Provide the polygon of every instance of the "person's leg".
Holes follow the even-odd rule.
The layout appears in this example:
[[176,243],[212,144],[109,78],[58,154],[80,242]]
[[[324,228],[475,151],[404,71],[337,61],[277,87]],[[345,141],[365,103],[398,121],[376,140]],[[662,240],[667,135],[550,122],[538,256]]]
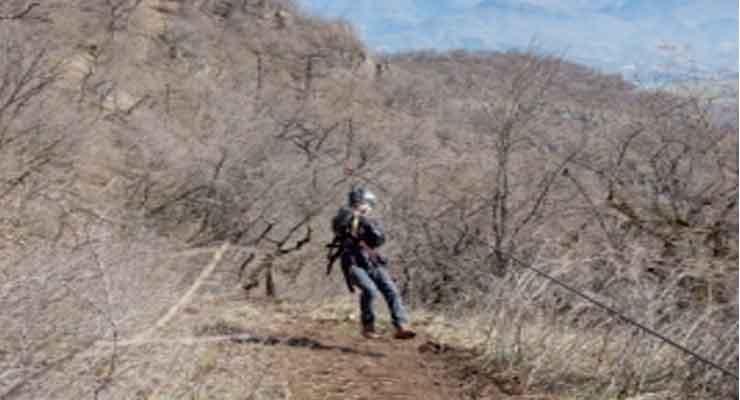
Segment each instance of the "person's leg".
[[366,270],[356,266],[352,266],[350,269],[354,285],[359,288],[361,292],[360,297],[360,313],[361,320],[364,330],[369,331],[374,330],[375,315],[372,306],[372,304],[377,292],[376,286]]
[[384,297],[390,312],[393,325],[397,329],[401,329],[408,325],[408,315],[398,290],[392,278],[386,268],[381,267],[371,269],[370,275],[378,289]]

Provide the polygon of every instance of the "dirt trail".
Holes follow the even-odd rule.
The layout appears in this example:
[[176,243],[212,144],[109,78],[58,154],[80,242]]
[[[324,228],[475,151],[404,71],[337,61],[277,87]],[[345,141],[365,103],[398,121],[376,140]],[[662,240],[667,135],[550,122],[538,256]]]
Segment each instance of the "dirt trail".
[[[275,301],[262,298],[247,298],[245,292],[227,284],[221,275],[229,263],[219,263],[227,247],[216,250],[212,259],[180,300],[161,317],[152,328],[130,341],[123,340],[118,345],[122,352],[131,352],[140,363],[142,358],[157,358],[157,352],[185,351],[193,356],[187,360],[191,367],[179,382],[167,374],[151,381],[157,388],[150,387],[143,391],[146,399],[174,398],[184,395],[183,387],[203,398],[331,400],[396,399],[450,400],[455,399],[495,400],[506,399],[547,399],[547,397],[519,396],[516,379],[502,379],[488,376],[473,368],[475,356],[472,351],[437,343],[422,329],[416,339],[403,341],[394,339],[388,322],[378,324],[382,339],[368,340],[361,336],[355,315],[336,311],[316,312],[318,305]],[[343,310],[356,307],[355,299],[348,298]],[[161,387],[162,381],[171,381],[170,386]],[[385,313],[384,305],[378,304],[380,313]],[[151,373],[156,374],[159,368],[152,368]]]
[[[173,321],[173,326],[163,339],[156,339],[151,343],[177,346],[200,345],[202,349],[197,362],[206,372],[195,375],[200,384],[214,389],[207,395],[216,398],[325,400],[400,399],[444,400],[459,399],[493,400],[506,399],[550,399],[545,397],[520,394],[517,379],[488,376],[475,368],[475,355],[472,351],[435,342],[422,328],[417,338],[404,341],[393,339],[390,326],[380,327],[381,339],[369,340],[362,337],[356,319],[339,313],[329,317],[319,317],[311,305],[252,298],[247,300],[242,293],[233,292],[229,295],[211,297],[209,303],[197,305],[197,300]],[[240,388],[233,372],[244,368],[251,363],[250,384]],[[184,337],[189,331],[192,337]]]
[[439,400],[463,398],[461,382],[452,377],[450,366],[445,365],[445,359],[432,352],[423,352],[425,340],[423,336],[410,342],[391,339],[391,331],[384,332],[384,338],[376,340],[366,340],[359,333],[356,324],[351,321],[315,320],[301,316],[298,308],[291,310],[292,305],[282,307],[278,310],[268,305],[263,305],[263,310],[275,314],[286,313],[290,318],[278,318],[280,322],[270,327],[271,334],[267,335],[268,341],[274,339],[276,361],[271,369],[275,379],[286,382],[294,399],[416,399]]
[[[216,354],[228,354],[232,362],[236,359],[248,360],[253,351],[265,351],[269,353],[269,361],[261,371],[269,379],[273,394],[247,398],[355,400],[370,399],[421,399],[425,400],[482,399],[493,400],[515,398],[504,393],[508,386],[490,379],[481,379],[471,366],[474,356],[472,352],[443,345],[435,342],[422,332],[413,340],[403,341],[392,339],[391,328],[381,329],[382,339],[368,340],[360,335],[357,323],[348,319],[316,318],[309,316],[305,305],[252,300],[251,304],[234,309],[237,313],[249,309],[262,315],[256,320],[229,318],[229,323],[219,322],[204,328],[200,338],[204,340],[220,338],[224,341],[214,347]],[[215,367],[208,381],[228,386],[229,379],[218,379]]]
[[[192,366],[179,382],[166,375],[152,381],[144,391],[147,399],[178,397],[186,385],[206,398],[333,400],[366,399],[422,399],[426,400],[479,399],[497,400],[511,398],[503,392],[510,387],[478,375],[470,366],[474,356],[471,352],[436,343],[422,330],[416,339],[403,341],[394,339],[387,323],[379,325],[382,339],[368,340],[361,336],[356,318],[345,312],[316,312],[318,305],[304,304],[246,297],[246,293],[228,283],[228,262],[221,262],[227,245],[214,252],[213,257],[179,300],[149,329],[129,340],[124,339],[117,344],[120,351],[140,363],[143,358],[157,359],[157,352],[187,351],[192,357],[186,362]],[[354,299],[347,297],[343,310],[354,309]],[[144,375],[157,374],[162,368],[152,367],[151,372],[141,371]],[[172,382],[170,387],[160,387],[163,380]],[[385,312],[384,306],[378,304],[380,312]]]
[[[248,299],[238,289],[223,291],[223,282],[212,281],[211,297],[206,296],[208,288],[204,287],[199,301],[196,291],[202,286],[205,279],[213,273],[228,247],[224,246],[215,253],[213,258],[180,301],[167,312],[151,330],[136,340],[148,339],[172,320],[178,331],[167,333],[171,344],[207,344],[212,347],[209,354],[212,359],[249,360],[252,352],[267,349],[269,353],[268,362],[261,373],[272,382],[271,387],[279,386],[281,390],[264,398],[323,399],[329,400],[368,399],[418,399],[431,400],[464,399],[500,399],[505,397],[493,384],[485,387],[473,381],[464,364],[474,355],[461,349],[454,349],[432,342],[422,331],[417,339],[403,341],[393,339],[390,327],[380,328],[381,339],[371,340],[361,337],[358,322],[337,316],[318,318],[309,305],[252,298]],[[218,367],[214,365],[203,380],[215,385],[229,385],[229,378],[219,377]],[[183,327],[188,327],[196,334],[194,338],[183,337]],[[212,317],[211,323],[203,323],[203,315]],[[177,313],[187,304],[189,313]],[[154,339],[165,344],[168,339]],[[228,370],[225,364],[221,369]]]

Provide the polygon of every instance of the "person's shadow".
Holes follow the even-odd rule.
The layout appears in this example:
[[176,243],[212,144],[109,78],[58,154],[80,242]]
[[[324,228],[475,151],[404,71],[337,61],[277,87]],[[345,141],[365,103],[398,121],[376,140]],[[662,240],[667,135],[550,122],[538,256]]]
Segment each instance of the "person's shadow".
[[272,346],[281,345],[299,348],[306,348],[311,350],[338,351],[344,353],[370,357],[377,358],[386,357],[383,353],[368,351],[362,351],[349,347],[345,346],[329,345],[322,343],[317,340],[305,337],[297,337],[281,338],[269,335],[264,337],[256,336],[244,338],[233,338],[232,342],[243,344],[259,344],[267,346]]

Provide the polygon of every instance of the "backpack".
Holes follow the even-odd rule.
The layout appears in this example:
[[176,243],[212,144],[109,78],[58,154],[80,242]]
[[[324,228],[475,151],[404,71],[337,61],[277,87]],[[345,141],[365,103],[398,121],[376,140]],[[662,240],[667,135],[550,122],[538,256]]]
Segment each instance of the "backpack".
[[343,237],[349,234],[350,232],[353,215],[352,211],[347,207],[341,207],[338,211],[332,220],[332,228],[333,232],[336,237]]

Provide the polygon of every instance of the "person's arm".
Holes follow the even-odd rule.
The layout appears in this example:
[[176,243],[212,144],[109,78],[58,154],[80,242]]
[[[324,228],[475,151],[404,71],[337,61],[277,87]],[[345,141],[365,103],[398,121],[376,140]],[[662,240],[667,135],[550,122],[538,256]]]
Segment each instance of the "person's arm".
[[383,245],[386,239],[384,230],[379,221],[363,216],[359,217],[359,224],[361,228],[362,235],[362,239],[370,248],[377,248]]

